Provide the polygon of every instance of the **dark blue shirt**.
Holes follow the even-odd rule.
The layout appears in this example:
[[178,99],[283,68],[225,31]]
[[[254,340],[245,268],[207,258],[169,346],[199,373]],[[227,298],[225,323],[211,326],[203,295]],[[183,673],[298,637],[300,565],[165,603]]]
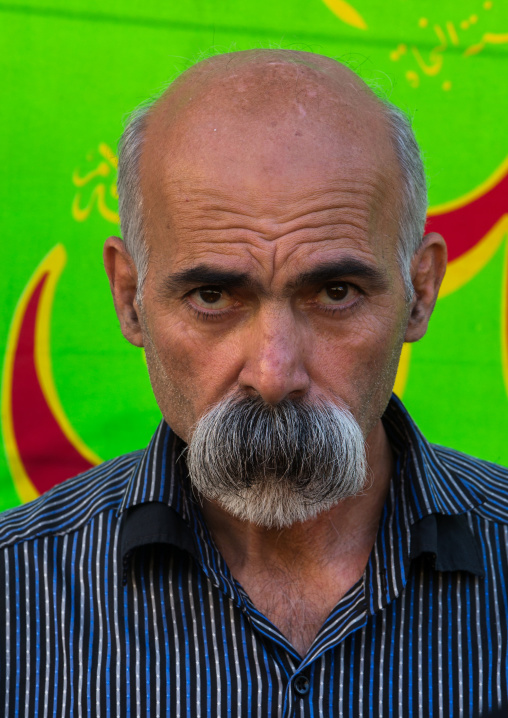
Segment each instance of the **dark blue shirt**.
[[208,531],[188,484],[182,444],[163,421],[147,449],[112,460],[60,485],[31,503],[4,513],[0,521],[0,714],[7,716],[118,716],[310,716],[375,717],[481,716],[508,704],[507,674],[508,470],[426,442],[396,397],[392,399],[383,419],[396,460],[396,470],[381,518],[378,534],[364,575],[334,607],[303,660],[276,627],[257,610],[225,564]]

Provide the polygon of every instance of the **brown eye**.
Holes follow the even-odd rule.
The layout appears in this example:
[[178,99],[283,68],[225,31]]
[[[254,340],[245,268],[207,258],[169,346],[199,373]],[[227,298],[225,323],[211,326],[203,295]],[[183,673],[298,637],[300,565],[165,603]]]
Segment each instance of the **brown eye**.
[[198,290],[200,299],[207,304],[213,304],[218,303],[221,299],[223,293],[221,289],[214,288],[209,287],[205,287]]
[[330,308],[336,307],[340,309],[354,306],[359,297],[360,293],[358,289],[353,285],[347,282],[336,281],[324,286],[318,293],[317,298],[319,304],[326,305]]
[[339,301],[344,300],[347,296],[349,292],[349,288],[348,284],[344,283],[339,283],[326,287],[326,293],[329,299],[335,301]]
[[203,308],[207,308],[211,310],[223,310],[233,305],[234,303],[231,297],[226,290],[219,286],[204,286],[195,289],[188,295],[192,302],[199,307]]

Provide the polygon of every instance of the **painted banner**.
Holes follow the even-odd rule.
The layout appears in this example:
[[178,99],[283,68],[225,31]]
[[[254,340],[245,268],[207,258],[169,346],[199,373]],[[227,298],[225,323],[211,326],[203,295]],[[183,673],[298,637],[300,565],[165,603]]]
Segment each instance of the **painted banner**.
[[335,57],[355,69],[371,86],[410,113],[425,155],[430,189],[429,228],[442,232],[449,246],[450,265],[428,334],[421,342],[404,347],[396,388],[429,440],[508,465],[508,144],[507,140],[508,4],[500,0],[387,1],[371,0],[239,0],[189,0],[178,3],[74,0],[0,2],[2,102],[0,180],[3,283],[0,322],[2,443],[0,459],[0,510],[30,500],[60,481],[106,459],[146,445],[160,417],[151,392],[142,351],[133,348],[121,337],[102,264],[102,245],[108,234],[119,234],[116,186],[116,146],[126,114],[205,53],[273,46],[307,50]]

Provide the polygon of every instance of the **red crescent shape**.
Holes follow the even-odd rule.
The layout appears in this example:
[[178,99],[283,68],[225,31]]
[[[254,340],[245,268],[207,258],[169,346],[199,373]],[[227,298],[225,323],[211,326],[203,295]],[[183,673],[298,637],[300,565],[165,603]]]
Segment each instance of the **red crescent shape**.
[[440,233],[445,239],[448,247],[449,261],[453,261],[475,246],[492,228],[503,215],[508,212],[508,172],[491,189],[465,204],[441,213],[433,213],[427,218],[426,231],[434,231]]
[[85,459],[69,441],[61,429],[47,402],[39,382],[35,362],[35,336],[37,316],[42,292],[49,276],[46,271],[36,286],[29,300],[21,323],[18,342],[15,348],[13,363],[12,396],[12,419],[14,433],[20,456],[26,471],[38,492],[42,494],[54,485],[68,478],[91,468],[92,464]]

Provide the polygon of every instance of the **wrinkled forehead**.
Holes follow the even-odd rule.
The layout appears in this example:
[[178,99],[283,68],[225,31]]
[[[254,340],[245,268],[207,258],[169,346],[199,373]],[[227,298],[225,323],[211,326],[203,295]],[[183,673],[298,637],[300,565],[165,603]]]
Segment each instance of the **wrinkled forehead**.
[[330,59],[297,52],[298,62],[279,53],[270,54],[225,56],[200,64],[179,78],[153,109],[148,119],[140,167],[142,194],[152,213],[162,208],[167,197],[176,187],[185,193],[185,187],[215,190],[220,187],[238,193],[259,192],[261,186],[282,202],[286,193],[294,194],[295,184],[309,183],[309,192],[325,191],[330,183],[352,180],[378,186],[380,194],[395,195],[399,184],[398,166],[382,106],[372,93],[354,73]]

